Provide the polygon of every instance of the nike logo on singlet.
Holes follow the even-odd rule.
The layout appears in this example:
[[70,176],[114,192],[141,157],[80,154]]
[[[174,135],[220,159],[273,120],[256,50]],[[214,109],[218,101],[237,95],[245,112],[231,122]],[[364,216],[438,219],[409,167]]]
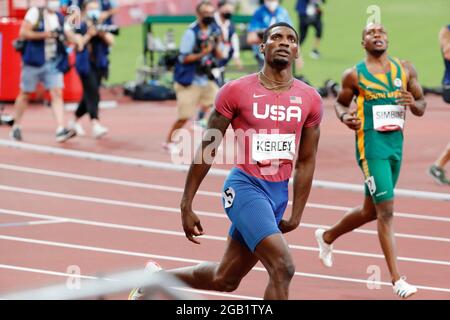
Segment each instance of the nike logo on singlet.
[[260,98],[266,96],[265,94],[263,95],[259,95],[253,94],[253,98]]

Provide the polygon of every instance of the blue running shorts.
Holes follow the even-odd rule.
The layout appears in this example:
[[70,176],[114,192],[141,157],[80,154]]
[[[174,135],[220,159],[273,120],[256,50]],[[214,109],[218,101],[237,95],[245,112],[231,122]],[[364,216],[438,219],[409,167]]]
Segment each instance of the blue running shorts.
[[271,235],[280,232],[278,225],[282,218],[288,202],[288,180],[277,182],[272,182],[257,178],[250,175],[242,170],[237,168],[233,168],[224,183],[222,195],[222,203],[227,214],[232,223],[228,234],[234,239],[247,246],[253,253],[256,247],[262,240]]

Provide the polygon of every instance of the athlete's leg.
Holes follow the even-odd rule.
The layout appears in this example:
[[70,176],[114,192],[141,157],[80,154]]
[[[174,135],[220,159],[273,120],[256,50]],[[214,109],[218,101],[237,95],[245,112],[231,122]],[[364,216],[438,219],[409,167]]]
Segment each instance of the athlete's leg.
[[333,243],[334,241],[342,235],[347,233],[367,223],[377,219],[376,209],[370,196],[366,196],[363,205],[352,209],[344,216],[345,217],[329,229],[324,232],[323,237],[324,241],[329,244]]
[[393,207],[394,203],[392,199],[388,201],[385,201],[376,205],[377,217],[377,227],[379,240],[384,254],[393,283],[400,279],[397,263],[396,247],[395,240],[393,224]]
[[291,280],[295,273],[295,267],[289,249],[288,245],[281,233],[276,233],[267,237],[258,244],[255,251],[255,254],[262,263],[268,272],[269,276],[269,282],[265,290],[264,299],[272,300],[279,299],[288,299],[289,295],[289,287]]
[[444,151],[442,153],[437,160],[436,159],[435,165],[441,168],[444,168],[448,161],[449,163],[450,159],[450,144],[448,144]]
[[203,263],[193,266],[170,270],[168,272],[174,275],[192,287],[198,289],[222,291],[230,292],[235,290],[244,276],[252,269],[259,259],[242,243],[229,237],[226,250],[220,263],[208,262]]
[[29,96],[30,98],[30,93],[26,92],[25,92],[21,90],[18,95],[15,101],[14,107],[15,111],[15,122],[14,126],[17,127],[21,125],[21,121],[25,110],[28,106]]
[[64,127],[64,105],[62,89],[57,87],[49,89],[50,94],[51,98],[51,104],[54,115],[58,129]]

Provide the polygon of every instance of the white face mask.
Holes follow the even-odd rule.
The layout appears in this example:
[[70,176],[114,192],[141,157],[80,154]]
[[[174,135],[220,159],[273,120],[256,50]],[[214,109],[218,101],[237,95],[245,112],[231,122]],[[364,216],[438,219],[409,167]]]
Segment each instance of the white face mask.
[[51,11],[56,12],[60,10],[60,1],[58,0],[49,0],[47,3],[47,9]]
[[269,11],[273,12],[277,9],[279,5],[278,1],[265,1],[265,5],[269,10]]

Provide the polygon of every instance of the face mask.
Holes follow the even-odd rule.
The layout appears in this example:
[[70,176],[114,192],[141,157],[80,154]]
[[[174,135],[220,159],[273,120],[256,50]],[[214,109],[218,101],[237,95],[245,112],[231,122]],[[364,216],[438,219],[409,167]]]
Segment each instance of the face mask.
[[87,17],[92,20],[97,20],[101,17],[100,16],[101,13],[99,9],[91,9],[93,10],[88,10],[86,14]]
[[214,20],[214,18],[209,16],[208,17],[204,17],[202,20],[202,23],[205,25],[210,25]]
[[266,8],[267,7],[269,11],[273,12],[278,8],[279,4],[277,1],[266,1],[265,4]]
[[56,12],[59,11],[60,7],[60,1],[58,0],[52,0],[47,2],[47,8],[48,10]]
[[229,12],[222,14],[222,17],[226,20],[230,20],[232,16],[233,15]]

